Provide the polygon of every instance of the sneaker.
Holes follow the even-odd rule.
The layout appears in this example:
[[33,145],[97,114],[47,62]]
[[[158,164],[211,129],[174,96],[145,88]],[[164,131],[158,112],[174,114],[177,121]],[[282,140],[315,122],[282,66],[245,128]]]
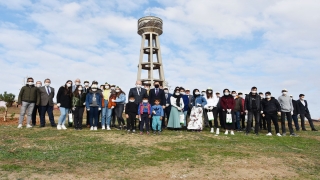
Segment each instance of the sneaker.
[[61,125],[57,125],[57,130],[61,130],[61,128],[62,130]]
[[133,130],[132,129],[132,133],[135,133],[137,131]]
[[279,133],[275,134],[280,137],[281,137],[281,134]]
[[318,130],[314,128],[314,129],[311,130],[313,131],[318,131]]
[[65,125],[61,125],[61,128],[64,130],[68,129],[66,128]]
[[219,128],[217,128],[216,131],[216,135],[219,135]]
[[143,135],[143,132],[141,132],[138,134]]
[[270,131],[267,135],[266,133],[266,136],[272,136],[271,132]]
[[110,126],[107,126],[107,130],[111,130]]
[[96,125],[93,129],[96,131],[97,131],[97,127]]
[[28,125],[27,123],[26,128],[32,128],[32,127],[29,123]]
[[22,128],[22,124],[19,124],[17,128]]
[[214,133],[214,128],[211,128],[211,129],[210,133]]
[[294,133],[293,133],[291,134],[290,135],[290,136],[297,137],[298,137],[298,135]]
[[105,130],[105,126],[103,124],[102,129],[103,130]]
[[127,130],[128,135],[130,132],[130,130]]
[[231,131],[231,135],[234,135],[234,131]]
[[225,133],[225,135],[228,135],[228,130],[226,130]]
[[147,136],[148,135],[151,133],[147,132]]
[[92,125],[90,128],[90,131],[94,130],[94,127]]
[[283,133],[282,136],[286,136],[286,133]]

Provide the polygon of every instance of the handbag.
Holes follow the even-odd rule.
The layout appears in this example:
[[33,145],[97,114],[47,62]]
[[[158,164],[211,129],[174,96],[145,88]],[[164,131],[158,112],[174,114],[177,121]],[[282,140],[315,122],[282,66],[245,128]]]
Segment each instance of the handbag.
[[69,110],[68,115],[69,123],[73,123],[73,115],[71,110]]
[[226,123],[232,123],[232,115],[229,113],[227,113],[226,118]]
[[213,121],[214,119],[213,112],[209,111],[208,113],[207,111],[207,116],[209,121]]
[[185,120],[184,115],[183,113],[181,114],[180,115],[180,124],[184,124],[184,118]]

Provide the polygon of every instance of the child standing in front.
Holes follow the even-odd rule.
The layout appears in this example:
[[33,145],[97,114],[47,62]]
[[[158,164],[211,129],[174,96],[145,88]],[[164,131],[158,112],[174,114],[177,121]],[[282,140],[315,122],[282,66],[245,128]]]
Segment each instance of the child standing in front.
[[137,115],[137,112],[138,106],[135,102],[135,98],[134,96],[130,96],[129,98],[129,102],[126,104],[125,111],[127,122],[127,130],[129,134],[131,130],[133,134],[135,131],[135,119]]
[[145,124],[147,135],[149,135],[149,129],[150,125],[149,124],[151,116],[151,106],[149,102],[148,103],[148,98],[146,95],[143,99],[142,103],[139,104],[138,112],[140,121],[140,135],[144,134],[143,133],[143,128]]
[[152,127],[154,131],[154,135],[158,131],[159,136],[161,132],[162,120],[163,115],[164,117],[163,109],[161,105],[158,104],[160,104],[160,100],[159,99],[155,99],[155,105],[153,105],[151,109],[153,114],[152,121]]

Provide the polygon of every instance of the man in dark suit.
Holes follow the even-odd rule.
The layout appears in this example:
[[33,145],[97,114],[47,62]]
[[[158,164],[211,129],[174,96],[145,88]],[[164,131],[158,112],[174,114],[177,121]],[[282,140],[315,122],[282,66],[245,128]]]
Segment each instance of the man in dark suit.
[[[147,96],[147,90],[143,88],[142,87],[142,82],[139,80],[136,81],[136,86],[135,88],[131,88],[129,91],[128,95],[128,99],[133,96],[135,99],[135,104],[139,105],[142,101],[143,97]],[[136,128],[136,120],[134,120],[134,125],[135,125],[134,127]],[[139,126],[137,127],[140,127],[140,122],[139,120]],[[138,108],[137,111],[138,113]],[[134,131],[135,133],[135,128]],[[137,107],[139,107],[138,105]],[[138,118],[137,116],[136,118]]]
[[[170,99],[172,95],[171,92],[170,94],[168,88],[164,88],[166,103],[165,101],[166,107],[164,110],[164,117],[168,118],[166,119],[167,121],[168,122],[170,114],[171,108],[171,103]],[[167,123],[165,122],[165,118],[163,118],[162,122],[162,126],[163,130],[165,128]]]
[[317,128],[316,130],[313,124],[313,121],[312,121],[308,107],[308,104],[306,100],[304,100],[304,96],[305,96],[304,94],[300,94],[299,96],[299,100],[297,101],[299,108],[299,112],[301,120],[301,127],[303,131],[306,131],[304,123],[305,117],[308,119],[310,126],[312,130],[313,131],[317,131]]
[[[159,82],[154,82],[154,88],[149,90],[149,102],[151,105],[152,107],[155,103],[155,99],[160,99],[160,104],[163,108],[164,112],[165,111],[166,103],[165,94],[163,89],[160,89],[160,85]],[[150,126],[152,126],[152,118],[150,118]]]
[[294,108],[292,118],[293,119],[296,130],[297,131],[301,130],[300,129],[298,121],[299,109],[299,108],[298,104],[296,100],[293,100],[293,96],[291,94],[290,97],[292,100],[293,110]]
[[[35,126],[36,124],[36,116],[38,112],[39,115],[39,119],[41,115],[40,112],[41,112],[40,108],[40,105],[35,105],[32,113],[32,126]],[[42,86],[42,82],[41,81],[37,81],[36,83],[36,87],[39,88]]]
[[53,107],[54,105],[53,100],[55,92],[54,93],[54,88],[50,87],[51,80],[49,79],[45,79],[44,82],[45,86],[43,86],[39,88],[40,100],[40,106],[41,111],[40,120],[40,127],[45,127],[45,114],[47,111],[49,118],[50,122],[52,127],[56,127],[56,125],[54,121],[53,111]]

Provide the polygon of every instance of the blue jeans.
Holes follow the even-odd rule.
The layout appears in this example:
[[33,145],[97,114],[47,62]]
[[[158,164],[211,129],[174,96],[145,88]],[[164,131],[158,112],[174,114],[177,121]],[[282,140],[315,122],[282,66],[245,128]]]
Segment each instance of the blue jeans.
[[[98,117],[99,113],[98,108],[100,107],[90,107],[90,112],[89,110],[90,116],[89,114],[90,122],[90,126],[97,127],[98,125]],[[93,120],[94,118],[94,122]]]
[[241,118],[241,113],[239,112],[234,112],[236,119],[236,129],[240,130],[241,128],[240,124]]
[[60,111],[60,116],[58,121],[58,125],[64,125],[65,123],[66,117],[69,111],[69,108],[60,107],[59,109]]
[[104,126],[102,125],[106,125],[110,126],[112,111],[112,109],[109,109],[107,105],[108,104],[108,100],[105,100],[105,106],[106,107],[102,108],[102,112],[101,125]]
[[183,114],[184,112],[184,126],[187,126],[187,115],[188,111],[184,111]]

